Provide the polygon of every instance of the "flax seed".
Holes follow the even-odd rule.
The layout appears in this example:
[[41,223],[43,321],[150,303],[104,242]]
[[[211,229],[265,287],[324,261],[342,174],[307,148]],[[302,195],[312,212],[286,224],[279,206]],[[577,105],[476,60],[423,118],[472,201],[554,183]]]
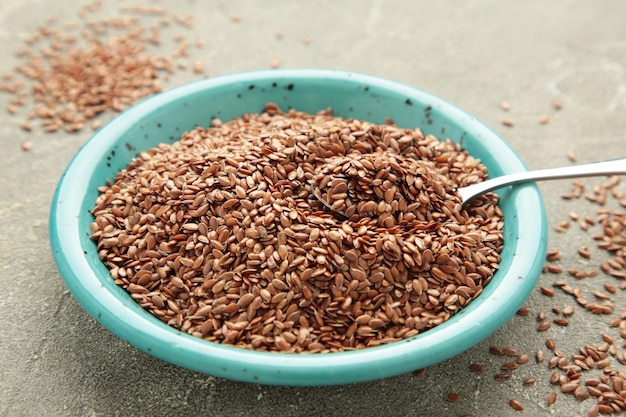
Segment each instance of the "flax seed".
[[522,404],[519,400],[513,399],[512,398],[509,402],[510,407],[518,411],[523,411],[524,409],[523,405]]
[[557,396],[556,392],[550,392],[547,397],[547,402],[548,406],[551,406],[556,402]]
[[485,370],[485,366],[481,364],[473,363],[471,365],[470,363],[469,369],[473,372],[482,372]]
[[548,330],[551,326],[551,322],[548,320],[544,320],[540,322],[537,327],[537,331],[541,332],[544,331]]
[[544,354],[543,350],[537,350],[535,354],[535,359],[537,363],[540,362],[542,362],[545,358],[545,352]]
[[458,402],[462,400],[463,398],[462,396],[457,393],[451,392],[446,395],[446,400],[450,402]]
[[532,385],[536,382],[536,378],[534,377],[530,377],[526,378],[522,381],[523,385]]
[[[22,62],[16,67],[15,73],[26,80],[3,90],[18,95],[7,110],[15,114],[17,105],[24,105],[27,98],[32,98],[33,103],[29,118],[49,119],[54,117],[59,121],[41,126],[44,131],[55,132],[62,130],[68,132],[77,132],[83,129],[87,121],[95,118],[107,110],[119,112],[143,98],[162,90],[161,82],[174,70],[171,56],[157,55],[150,52],[148,46],[159,44],[159,30],[151,30],[149,35],[137,36],[141,32],[148,32],[138,19],[126,16],[85,21],[80,24],[69,22],[60,29],[42,29],[26,39],[27,48],[17,55]],[[116,36],[106,39],[110,27],[116,29]],[[31,125],[24,123],[21,128],[27,131],[33,130]],[[78,38],[86,39],[85,43],[77,42]],[[152,12],[143,14],[155,16]]]
[[505,347],[507,348],[502,349],[502,351],[505,355],[510,356],[518,356],[519,354],[519,353],[516,349],[509,347]]
[[[226,122],[216,119],[182,134],[179,141],[144,152],[116,175],[113,184],[101,187],[93,212],[92,236],[113,279],[159,319],[186,332],[212,342],[251,349],[291,353],[353,350],[409,338],[440,324],[480,294],[499,266],[503,221],[496,195],[484,196],[468,209],[467,218],[458,218],[457,182],[466,174],[478,181],[486,179],[485,169],[452,142],[443,142],[420,131],[336,117],[328,109],[312,115],[291,110],[286,113],[270,102],[262,114],[251,114]],[[397,227],[409,221],[419,225],[432,216],[450,226],[443,232],[432,229]],[[516,349],[493,349],[494,354],[515,356],[523,362]],[[397,142],[382,152],[375,152],[385,136]],[[450,244],[454,239],[473,245],[471,251]],[[328,141],[328,132],[345,132],[336,142]],[[130,282],[136,270],[142,270],[140,281]],[[463,276],[461,267],[477,272]],[[433,159],[432,148],[443,152]],[[511,362],[504,367],[514,369],[519,363]],[[451,250],[435,253],[436,246]],[[448,169],[452,163],[462,175]]]

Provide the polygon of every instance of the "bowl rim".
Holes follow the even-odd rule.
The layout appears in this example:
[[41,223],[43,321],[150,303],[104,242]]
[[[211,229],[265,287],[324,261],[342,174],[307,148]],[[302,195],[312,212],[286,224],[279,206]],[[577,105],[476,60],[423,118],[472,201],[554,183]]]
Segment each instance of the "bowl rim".
[[[459,121],[488,145],[496,148],[506,172],[526,171],[526,167],[514,150],[488,127],[461,109],[431,94],[389,79],[347,71],[319,69],[273,69],[235,73],[192,82],[166,91],[145,99],[114,118],[98,130],[76,153],[66,168],[58,183],[52,200],[49,223],[50,243],[54,259],[63,279],[77,301],[99,322],[119,337],[145,352],[166,361],[192,370],[226,378],[249,382],[279,385],[330,385],[360,382],[394,376],[438,363],[474,346],[501,327],[528,297],[539,276],[545,255],[547,234],[545,210],[539,189],[533,183],[519,186],[507,193],[507,198],[514,199],[519,223],[537,226],[524,228],[524,235],[519,237],[517,244],[533,250],[515,251],[514,267],[505,277],[510,292],[499,291],[481,301],[486,310],[477,309],[455,316],[445,323],[412,338],[377,347],[347,352],[316,354],[292,354],[252,351],[204,341],[175,329],[130,308],[127,300],[123,300],[105,289],[88,263],[78,236],[87,232],[78,226],[82,202],[96,158],[104,158],[106,137],[114,137],[147,114],[180,97],[226,84],[281,78],[298,79],[332,79],[355,83],[365,83],[373,87],[398,92],[417,101],[431,103],[447,115]],[[493,317],[493,311],[501,313]]]

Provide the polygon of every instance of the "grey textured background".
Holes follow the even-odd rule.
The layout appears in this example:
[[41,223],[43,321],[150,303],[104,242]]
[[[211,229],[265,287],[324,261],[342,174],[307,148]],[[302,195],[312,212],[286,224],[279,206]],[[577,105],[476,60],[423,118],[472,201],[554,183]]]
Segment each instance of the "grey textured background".
[[[55,185],[72,156],[90,135],[89,128],[77,134],[24,132],[19,127],[22,119],[3,111],[11,96],[0,92],[0,134],[2,150],[0,182],[0,416],[457,416],[468,412],[476,416],[562,416],[585,415],[593,400],[582,402],[559,393],[556,404],[548,408],[545,398],[554,388],[548,382],[551,371],[543,364],[530,363],[520,367],[507,382],[492,379],[505,359],[487,353],[490,345],[511,346],[532,355],[550,336],[565,354],[576,353],[576,347],[584,343],[599,344],[602,331],[613,335],[621,343],[618,333],[607,325],[611,317],[595,316],[578,308],[568,328],[553,326],[548,332],[536,333],[535,314],[545,311],[574,303],[562,293],[550,299],[536,290],[527,301],[531,317],[516,316],[489,339],[466,352],[429,369],[421,376],[410,374],[375,382],[339,387],[301,388],[260,386],[229,381],[177,368],[137,350],[108,332],[85,313],[66,288],[51,257],[47,232],[49,207]],[[183,15],[192,10],[196,20],[193,29],[173,29],[164,37],[163,52],[171,51],[172,33],[206,41],[204,48],[191,50],[212,75],[269,67],[272,60],[279,59],[283,67],[324,67],[363,72],[386,77],[424,89],[464,108],[502,134],[532,169],[570,164],[565,152],[574,150],[582,163],[626,155],[626,24],[626,3],[619,1],[511,1],[477,0],[460,2],[356,0],[342,1],[241,1],[135,0],[124,4],[159,5]],[[77,19],[80,0],[0,0],[0,73],[10,72],[19,63],[14,54],[27,36],[50,17],[57,17],[61,23]],[[595,217],[598,208],[583,199],[567,203],[558,196],[571,188],[571,181],[541,183],[551,228],[549,247],[561,250],[563,268],[592,268],[606,256],[594,249],[590,262],[576,256],[576,248],[582,243],[594,248],[591,231],[584,234],[575,224],[565,235],[551,230],[572,210]],[[578,282],[564,274],[557,278],[566,279],[588,292],[614,280],[603,275]],[[199,78],[190,71],[177,71],[165,85],[171,87]],[[96,18],[119,14],[120,1],[106,1]],[[518,398],[527,408],[521,413],[509,408],[509,398]],[[483,363],[488,369],[480,374],[468,372],[469,363]],[[464,396],[459,403],[446,402],[445,395],[452,390]],[[544,273],[539,284],[549,286],[557,277]],[[520,381],[529,376],[537,376],[536,384],[524,387]],[[623,290],[613,298],[622,309],[626,304]],[[504,99],[512,104],[507,114],[497,104]],[[25,139],[34,145],[28,153],[19,148]],[[511,129],[500,123],[505,116],[516,122]],[[563,103],[562,111],[555,111],[550,103],[556,99]],[[537,119],[544,114],[550,117],[549,123],[540,126]],[[241,16],[241,23],[231,22],[232,15]],[[285,34],[279,41],[274,34],[280,30]],[[599,180],[584,180],[590,186]]]

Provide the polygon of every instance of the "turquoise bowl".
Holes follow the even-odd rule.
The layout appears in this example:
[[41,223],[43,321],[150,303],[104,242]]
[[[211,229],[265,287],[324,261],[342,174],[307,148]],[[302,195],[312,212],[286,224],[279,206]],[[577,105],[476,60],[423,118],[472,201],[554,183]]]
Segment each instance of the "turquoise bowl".
[[318,69],[285,69],[247,72],[206,79],[176,88],[149,98],[119,115],[101,129],[78,151],[58,183],[50,213],[50,238],[54,259],[67,286],[81,305],[102,325],[134,346],[165,361],[196,371],[224,378],[264,384],[310,386],[353,383],[390,377],[433,365],[471,348],[501,327],[521,306],[535,286],[545,259],[547,232],[545,210],[539,190],[533,183],[500,190],[500,205],[505,215],[505,240],[500,268],[480,296],[445,323],[412,338],[377,347],[348,352],[320,354],[290,354],[252,351],[204,341],[169,327],[143,309],[122,289],[113,282],[107,269],[98,257],[95,244],[90,239],[91,210],[97,197],[97,188],[110,180],[140,152],[163,142],[174,142],[184,132],[198,125],[208,126],[214,116],[226,121],[246,113],[261,112],[267,102],[277,103],[283,110],[294,108],[301,111],[314,112],[331,107],[335,115],[381,123],[389,116],[401,127],[420,128],[426,133],[456,141],[488,167],[491,177],[526,170],[524,163],[504,140],[475,118],[441,99],[414,88],[393,81],[356,73]]

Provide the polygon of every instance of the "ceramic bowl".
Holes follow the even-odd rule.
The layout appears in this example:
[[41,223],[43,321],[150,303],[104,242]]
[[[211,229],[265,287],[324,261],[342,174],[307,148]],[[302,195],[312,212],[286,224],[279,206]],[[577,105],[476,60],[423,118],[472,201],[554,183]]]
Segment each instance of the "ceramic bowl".
[[504,244],[500,268],[480,296],[446,322],[412,338],[382,346],[347,352],[319,354],[291,354],[253,351],[204,341],[168,326],[143,309],[122,289],[113,282],[107,269],[98,257],[95,244],[90,238],[91,210],[98,194],[97,188],[110,180],[140,152],[163,142],[174,142],[184,132],[198,125],[208,126],[214,116],[226,121],[246,113],[261,112],[267,102],[275,102],[284,110],[291,108],[312,113],[331,106],[335,115],[382,123],[390,116],[400,127],[419,128],[442,139],[448,138],[459,143],[488,167],[490,177],[526,170],[525,165],[508,144],[486,126],[467,113],[441,99],[415,88],[392,81],[362,74],[329,70],[285,70],[247,72],[201,80],[151,97],[122,113],[95,133],[73,158],[59,182],[52,204],[50,218],[50,237],[53,254],[62,277],[78,302],[102,325],[137,348],[163,360],[192,370],[230,379],[266,384],[293,385],[327,385],[352,383],[394,376],[438,363],[471,348],[501,327],[521,306],[535,285],[545,258],[547,234],[545,211],[539,190],[533,183],[500,190],[500,205],[505,215]]

